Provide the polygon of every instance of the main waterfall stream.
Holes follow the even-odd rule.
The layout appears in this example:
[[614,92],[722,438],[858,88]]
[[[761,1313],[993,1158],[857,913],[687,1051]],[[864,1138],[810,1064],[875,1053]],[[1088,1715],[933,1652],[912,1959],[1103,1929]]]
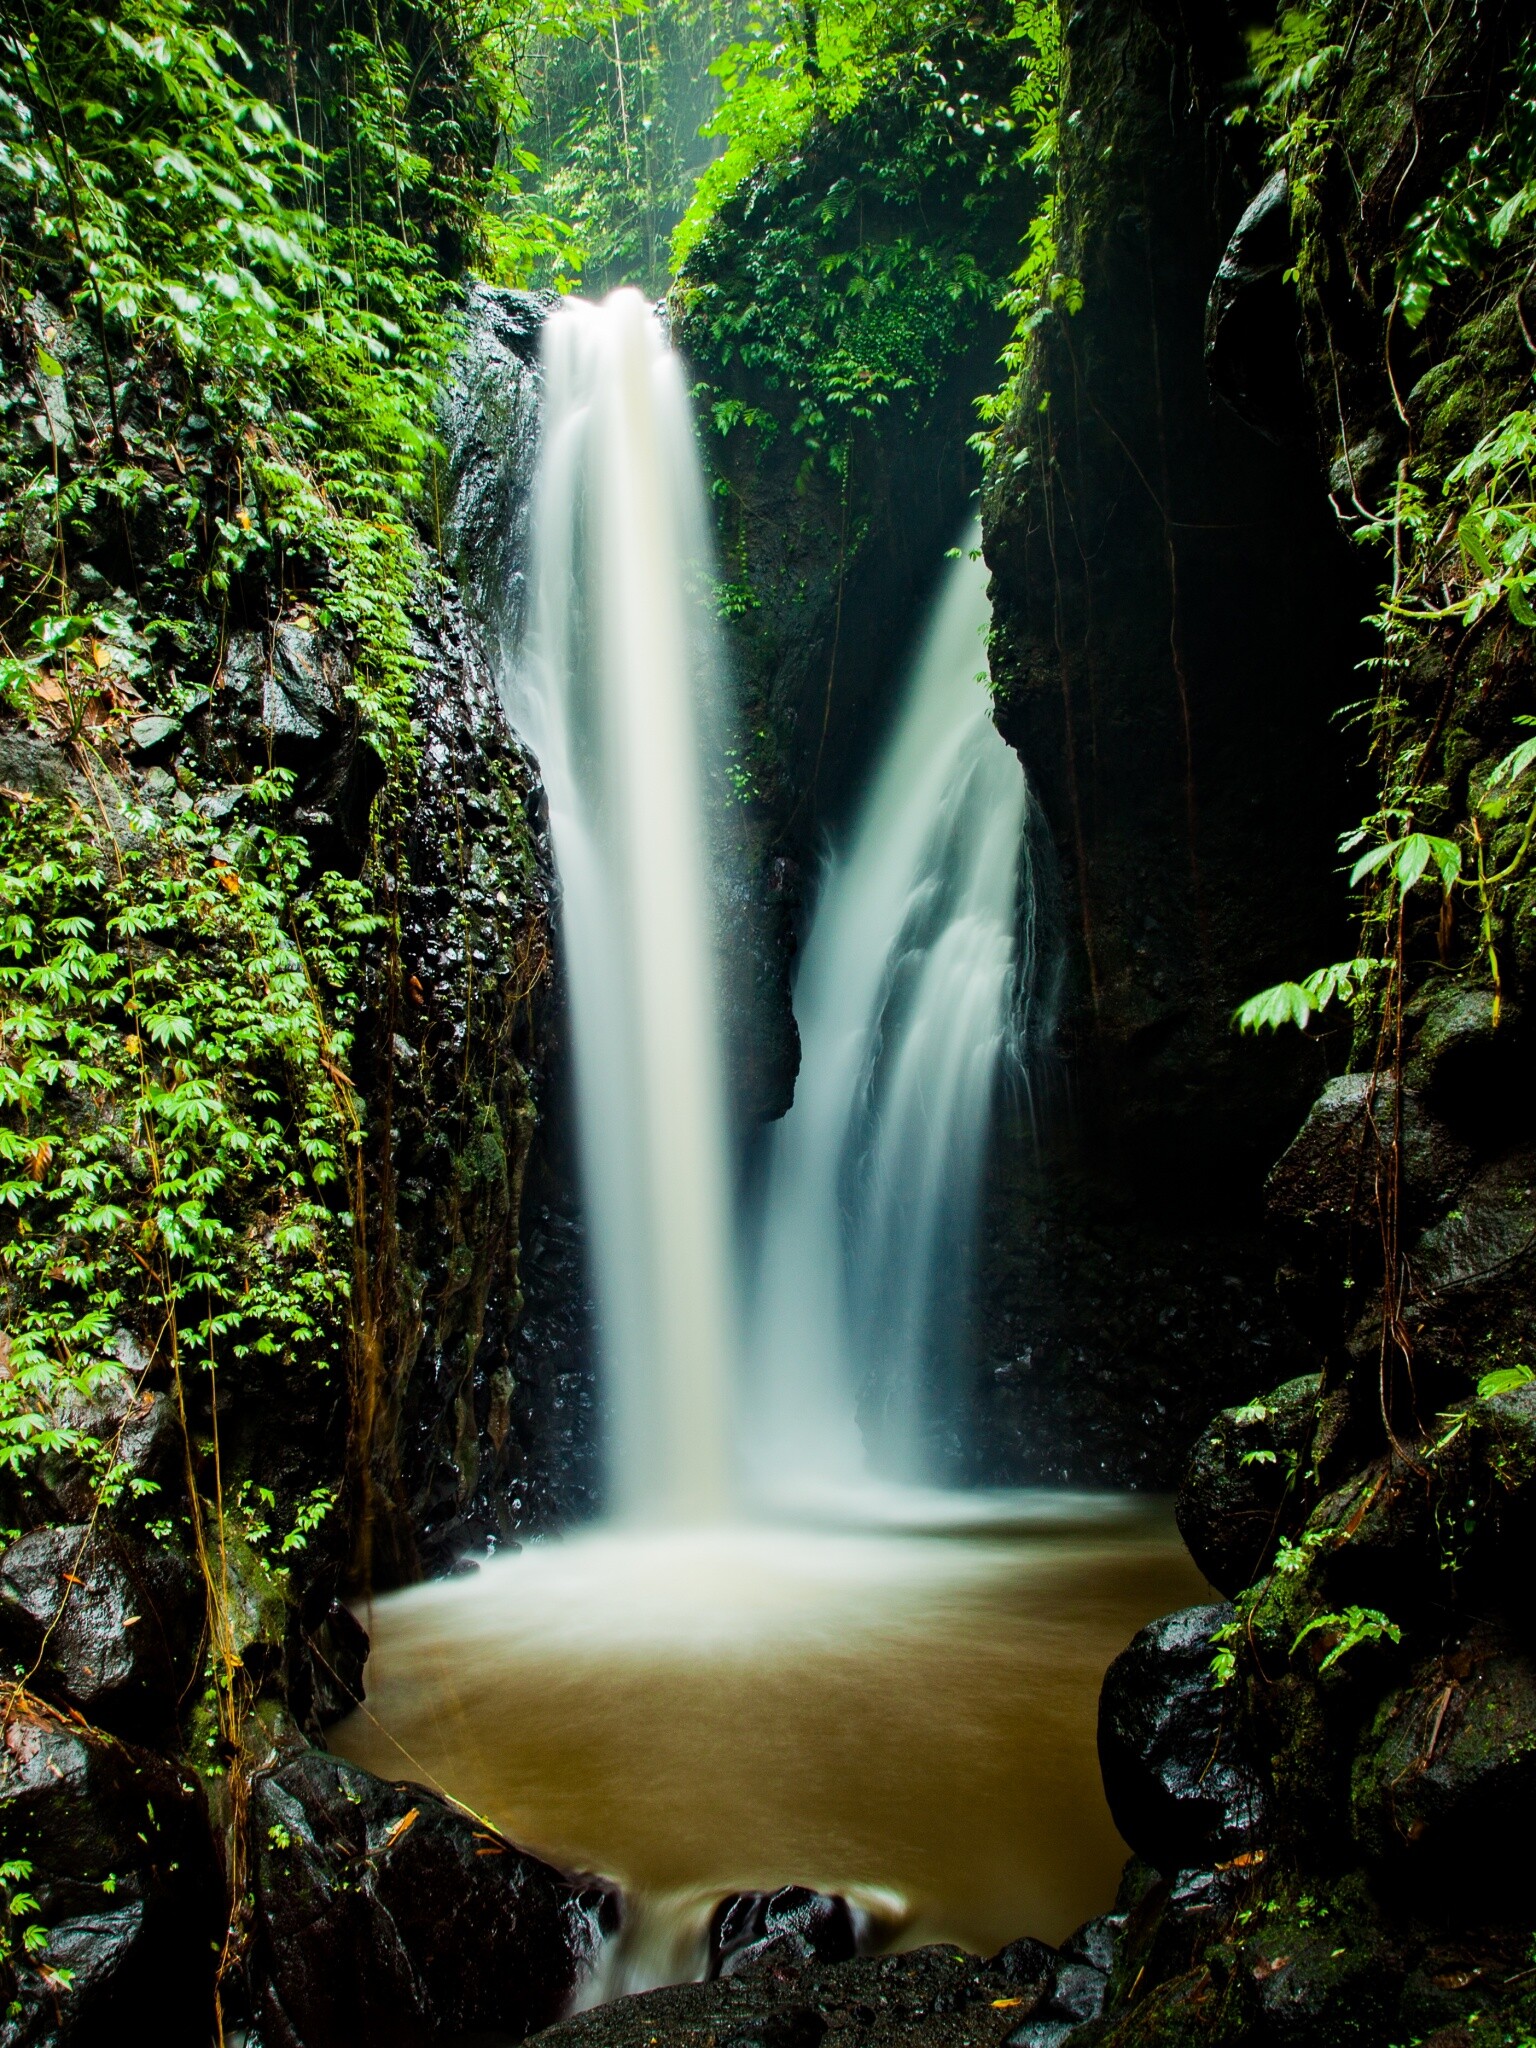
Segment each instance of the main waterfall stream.
[[994,1948],[1024,1931],[1054,1939],[1109,1902],[1122,1853],[1100,1793],[1092,1729],[1101,1672],[1139,1624],[1203,1592],[1162,1507],[1103,1495],[941,1493],[926,1450],[957,1353],[987,1129],[1001,1089],[1024,1084],[1035,970],[1024,773],[992,726],[984,681],[985,577],[971,536],[949,567],[850,827],[830,852],[795,985],[804,1056],[793,1109],[772,1135],[756,1201],[739,1214],[718,1000],[719,863],[730,857],[710,790],[728,724],[714,627],[705,504],[681,367],[637,294],[549,315],[528,633],[504,652],[508,710],[543,770],[562,894],[582,1175],[605,1387],[609,1516],[603,1523],[373,1602],[367,1705],[336,1732],[337,1748],[384,1775],[430,1782],[558,1865],[611,1877],[624,1891],[624,1924],[597,1996],[699,1973],[710,1909],[726,1893],[798,1882],[849,1896],[881,1939]]

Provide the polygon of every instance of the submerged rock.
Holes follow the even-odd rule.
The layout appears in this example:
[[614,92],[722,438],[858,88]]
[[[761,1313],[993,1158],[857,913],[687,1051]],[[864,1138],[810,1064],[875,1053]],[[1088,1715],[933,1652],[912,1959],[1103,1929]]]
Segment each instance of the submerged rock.
[[854,1917],[845,1899],[790,1885],[772,1893],[738,1893],[721,1902],[710,1925],[708,1976],[714,1978],[732,1975],[772,1954],[777,1961],[841,1961],[855,1956],[858,1946]]
[[1263,1817],[1257,1777],[1236,1751],[1230,1704],[1210,1677],[1214,1632],[1234,1617],[1230,1604],[1187,1608],[1147,1625],[1109,1668],[1099,1700],[1098,1746],[1106,1796],[1117,1827],[1136,1853],[1163,1872],[1229,1859],[1251,1846]]
[[[0,1753],[0,1860],[27,1866],[26,1873],[7,1882],[12,1950],[0,1971],[0,2009],[8,2008],[3,2038],[10,2048],[98,2048],[103,2041],[140,2039],[139,2028],[151,2021],[156,2048],[205,2048],[212,2030],[213,1973],[226,1907],[200,1787],[168,1762],[55,1712],[23,1694],[13,1699]],[[16,1911],[22,1893],[36,1900],[36,1912]]]
[[518,2040],[566,2012],[593,1966],[611,1899],[599,1889],[582,1890],[419,1786],[388,1783],[322,1752],[308,1750],[256,1781],[251,1796],[257,1960],[253,2004],[265,2048],[408,2048],[474,2032]]

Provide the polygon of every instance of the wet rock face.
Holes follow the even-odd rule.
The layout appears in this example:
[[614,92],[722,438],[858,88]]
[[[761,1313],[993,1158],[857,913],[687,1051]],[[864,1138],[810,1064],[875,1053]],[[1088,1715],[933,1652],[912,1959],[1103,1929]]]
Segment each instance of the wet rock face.
[[812,2048],[827,2038],[847,2048],[1001,2048],[1046,2003],[1055,1980],[1055,1967],[1027,1981],[1008,1973],[1008,1950],[988,1964],[945,1946],[836,1963],[787,1963],[772,1955],[721,1980],[668,1988],[622,1999],[566,2021],[541,2038],[551,2048],[716,2048],[754,2043],[763,2048]]
[[203,1623],[202,1587],[191,1565],[168,1546],[143,1544],[105,1528],[76,1525],[39,1529],[11,1544],[0,1560],[0,1640],[7,1654],[48,1693],[79,1708],[99,1725],[150,1740],[173,1737],[179,1709],[195,1680]]
[[[185,1471],[181,1433],[170,1397],[141,1385],[150,1363],[128,1333],[119,1331],[113,1345],[125,1368],[104,1378],[88,1397],[69,1389],[54,1410],[56,1425],[111,1446],[113,1459],[123,1480],[147,1481],[163,1493],[175,1487]],[[35,1510],[61,1522],[86,1522],[97,1507],[99,1477],[71,1451],[45,1453],[28,1477],[28,1492]]]
[[1428,1660],[1383,1701],[1356,1754],[1351,1785],[1351,1819],[1356,1842],[1387,1885],[1422,1910],[1427,1906],[1463,1919],[1483,1912],[1500,1919],[1528,1914],[1536,1896],[1527,1850],[1536,1821],[1536,1662],[1524,1651],[1474,1639],[1446,1655]]
[[1218,1590],[1230,1597],[1252,1583],[1272,1555],[1286,1504],[1301,1492],[1301,1467],[1310,1449],[1320,1394],[1320,1381],[1309,1375],[1288,1383],[1269,1395],[1217,1415],[1198,1440],[1177,1503],[1177,1522],[1195,1563]]
[[310,1750],[257,1781],[251,1796],[258,1951],[254,2004],[264,2048],[418,2048],[471,2033],[515,2041],[559,2018],[594,1964],[603,1921],[612,1911],[606,1893],[583,1892],[418,1786],[388,1784],[325,1754]]
[[1228,1859],[1252,1848],[1263,1827],[1261,1792],[1254,1771],[1237,1752],[1231,1704],[1211,1680],[1214,1631],[1233,1620],[1233,1608],[1223,1604],[1186,1609],[1148,1625],[1110,1667],[1100,1697],[1098,1744],[1106,1796],[1117,1827],[1138,1855],[1164,1873]]
[[423,644],[417,706],[422,745],[416,784],[395,829],[399,857],[387,882],[399,920],[399,961],[379,960],[370,1001],[370,1090],[390,1131],[398,1238],[394,1250],[390,1376],[397,1413],[398,1472],[381,1474],[375,1584],[442,1569],[463,1552],[590,1509],[595,1487],[592,1315],[569,1153],[563,995],[558,976],[553,860],[538,769],[509,728],[483,643],[450,595]]
[[1206,304],[1204,354],[1211,385],[1241,420],[1275,443],[1294,437],[1306,414],[1297,305],[1286,271],[1295,262],[1290,197],[1286,172],[1278,171],[1262,186],[1241,216],[1217,268]]
[[[0,1860],[30,1864],[30,1874],[7,1888],[36,1898],[36,1912],[10,1916],[14,1953],[0,1992],[11,2007],[3,2038],[17,2048],[97,2048],[103,2041],[136,2039],[150,2014],[156,2040],[170,2048],[206,2048],[213,2022],[213,1967],[222,1930],[224,1890],[214,1859],[202,1793],[194,1781],[160,1757],[117,1740],[23,1697],[5,1727],[0,1759]],[[46,1944],[36,1948],[22,1934],[29,1925],[46,1931]]]
[[858,1944],[854,1917],[845,1899],[797,1887],[785,1887],[773,1893],[737,1894],[721,1902],[710,1926],[708,1975],[713,1978],[733,1975],[772,1956],[782,1962],[843,1961],[856,1955]]
[[468,293],[466,332],[442,400],[444,427],[450,444],[448,552],[476,617],[497,639],[515,640],[525,616],[529,567],[529,518],[540,414],[538,363],[541,330],[554,295],[524,293],[474,283]]
[[[1351,817],[1331,711],[1354,696],[1368,594],[1318,484],[1294,359],[1287,374],[1299,408],[1278,446],[1270,414],[1290,401],[1244,372],[1263,434],[1213,396],[1205,363],[1211,281],[1229,256],[1233,321],[1278,257],[1259,232],[1285,229],[1284,201],[1253,211],[1269,175],[1250,134],[1223,126],[1226,85],[1244,63],[1234,17],[1218,8],[1180,16],[1118,0],[1087,0],[1066,14],[1060,261],[1085,290],[1081,312],[1041,327],[1008,461],[994,464],[982,507],[995,610],[991,657],[999,726],[1029,770],[1056,849],[1065,963],[1060,1040],[1072,1113],[1053,1116],[1050,1087],[1041,1089],[1043,1171],[1030,1171],[1028,1132],[1015,1163],[1002,1162],[977,1306],[985,1369],[1008,1398],[993,1409],[1017,1467],[1097,1481],[1172,1486],[1208,1413],[1306,1369],[1310,1362],[1277,1291],[1262,1181],[1326,1076],[1326,1054],[1297,1036],[1259,1046],[1232,1031],[1233,1006],[1308,961],[1340,958],[1344,893],[1333,874],[1336,836]],[[1273,338],[1294,357],[1295,301]],[[1040,1441],[1066,1452],[1052,1469]],[[1284,863],[1259,853],[1285,843]]]

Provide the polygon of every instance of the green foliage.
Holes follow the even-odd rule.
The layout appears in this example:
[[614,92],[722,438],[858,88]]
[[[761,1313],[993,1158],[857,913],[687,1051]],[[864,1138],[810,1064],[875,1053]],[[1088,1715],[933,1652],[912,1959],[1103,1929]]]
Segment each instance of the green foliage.
[[1520,1365],[1498,1368],[1482,1375],[1478,1381],[1477,1390],[1479,1398],[1490,1398],[1514,1391],[1536,1379],[1536,1373],[1528,1366]]
[[[49,1932],[38,1916],[40,1911],[38,1899],[27,1887],[33,1877],[33,1865],[26,1858],[11,1858],[0,1862],[0,1899],[4,1902],[0,1915],[0,1965],[12,1965],[16,1959],[18,1942],[22,1956],[35,1963],[49,1947]],[[67,1970],[49,1970],[50,1981],[67,1989],[73,1974]]]
[[1409,221],[1397,269],[1398,298],[1408,322],[1416,327],[1426,316],[1434,292],[1469,272],[1489,269],[1513,233],[1536,212],[1536,38],[1528,39],[1516,69],[1514,88],[1503,101],[1502,120],[1491,132],[1478,135],[1426,206]]
[[[666,288],[669,238],[688,204],[706,152],[698,130],[718,105],[719,89],[710,67],[739,28],[746,0],[544,0],[533,19],[517,74],[528,98],[522,137],[538,155],[528,156],[530,196],[523,204],[565,224],[571,238],[563,254],[567,270],[577,268],[591,294],[628,282],[658,294]],[[560,266],[546,262],[537,272],[539,282],[563,283]]]
[[[1443,629],[1527,632],[1536,625],[1536,409],[1506,398],[1502,415],[1457,456],[1440,431],[1423,453],[1409,450],[1386,502],[1374,510],[1356,503],[1358,539],[1388,551],[1392,572],[1374,623],[1381,636],[1380,689],[1367,717],[1381,784],[1377,808],[1340,846],[1355,855],[1348,881],[1362,892],[1362,956],[1370,949],[1372,972],[1339,989],[1363,1021],[1372,1003],[1387,1008],[1402,998],[1404,915],[1410,895],[1440,896],[1442,945],[1458,900],[1470,899],[1476,910],[1497,1023],[1501,1004],[1500,935],[1536,835],[1536,805],[1519,786],[1536,760],[1536,741],[1521,740],[1470,783],[1459,819],[1430,771],[1437,726],[1424,738],[1398,694],[1400,681]],[[1516,56],[1498,123],[1475,137],[1399,237],[1394,295],[1385,327],[1400,307],[1410,327],[1422,326],[1436,292],[1511,294],[1512,320],[1524,324],[1518,296],[1536,210],[1536,38],[1528,38]],[[1288,169],[1301,251],[1296,273],[1305,299],[1327,326],[1317,298],[1322,270],[1317,193],[1333,149],[1346,54],[1336,7],[1319,4],[1283,12],[1276,26],[1252,37],[1259,97],[1256,110],[1272,129],[1271,155]],[[1281,984],[1250,999],[1234,1013],[1240,1030],[1308,1022],[1334,970],[1325,969],[1305,982]],[[1421,389],[1471,370],[1454,360],[1423,379]],[[1505,830],[1509,811],[1518,804],[1522,816]]]
[[1336,997],[1349,1006],[1360,1001],[1369,990],[1381,968],[1378,961],[1360,958],[1338,963],[1314,972],[1301,983],[1280,983],[1243,1002],[1234,1013],[1234,1022],[1241,1032],[1256,1032],[1292,1023],[1305,1030],[1313,1014],[1324,1011]]
[[[676,246],[692,252],[673,296],[680,340],[710,378],[709,417],[722,438],[744,428],[767,442],[784,426],[835,475],[845,476],[855,436],[889,414],[919,415],[955,355],[973,344],[977,323],[998,306],[1008,286],[996,267],[997,217],[1023,214],[1030,155],[1014,104],[1023,57],[1013,15],[994,28],[922,8],[879,21],[858,11],[816,18],[820,66],[812,73],[804,23],[781,45],[758,40],[748,83],[747,57],[732,57],[722,116],[752,140],[750,182],[716,214],[724,187],[703,182]],[[785,115],[780,132],[750,113],[763,97]]]
[[272,1358],[289,1374],[330,1370],[343,1345],[351,1249],[344,1198],[359,1132],[345,1072],[362,940],[378,927],[361,886],[331,874],[303,895],[296,887],[308,850],[263,821],[287,781],[277,770],[247,787],[239,807],[217,824],[198,810],[127,808],[121,793],[98,784],[96,814],[34,803],[15,806],[0,838],[0,980],[5,996],[0,1062],[0,1200],[6,1219],[0,1257],[10,1369],[0,1384],[0,1462],[15,1469],[74,1439],[55,1414],[66,1389],[88,1394],[112,1370],[113,1329],[150,1313],[149,1340],[195,1370]]
[[1315,1616],[1298,1631],[1292,1644],[1293,1654],[1303,1641],[1315,1633],[1324,1632],[1337,1638],[1319,1662],[1318,1671],[1326,1671],[1361,1645],[1385,1642],[1396,1644],[1402,1641],[1402,1629],[1379,1610],[1352,1605],[1339,1612]]
[[[385,754],[408,741],[405,707],[412,667],[407,605],[422,566],[412,527],[432,511],[438,459],[432,406],[453,333],[457,264],[473,255],[504,268],[561,261],[559,231],[499,216],[517,181],[496,159],[504,124],[521,116],[492,16],[477,25],[454,0],[396,0],[362,33],[344,9],[314,9],[306,41],[270,41],[263,14],[191,0],[128,0],[104,18],[45,0],[0,38],[0,208],[10,245],[9,275],[34,378],[56,380],[48,417],[93,413],[110,427],[88,463],[15,481],[0,538],[20,550],[40,517],[55,527],[58,547],[49,571],[6,575],[12,598],[71,614],[65,552],[115,508],[119,524],[168,515],[189,535],[171,565],[187,572],[167,609],[184,618],[190,597],[218,613],[244,578],[260,570],[319,586],[317,613],[354,643],[356,697]],[[73,324],[66,346],[29,290],[44,271],[66,278]],[[0,679],[16,702],[16,670]]]

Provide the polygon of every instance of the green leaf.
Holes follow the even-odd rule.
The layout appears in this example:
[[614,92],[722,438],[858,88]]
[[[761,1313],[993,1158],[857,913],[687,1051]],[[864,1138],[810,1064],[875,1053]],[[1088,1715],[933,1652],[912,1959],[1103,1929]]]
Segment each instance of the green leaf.
[[1278,1030],[1282,1025],[1293,1023],[1304,1029],[1310,1019],[1313,1007],[1306,990],[1300,983],[1286,982],[1273,986],[1246,1000],[1234,1012],[1234,1022],[1239,1032],[1246,1033],[1267,1029]]
[[1524,1364],[1508,1367],[1498,1368],[1483,1375],[1478,1381],[1477,1392],[1480,1398],[1492,1398],[1515,1390],[1536,1378],[1536,1372]]

